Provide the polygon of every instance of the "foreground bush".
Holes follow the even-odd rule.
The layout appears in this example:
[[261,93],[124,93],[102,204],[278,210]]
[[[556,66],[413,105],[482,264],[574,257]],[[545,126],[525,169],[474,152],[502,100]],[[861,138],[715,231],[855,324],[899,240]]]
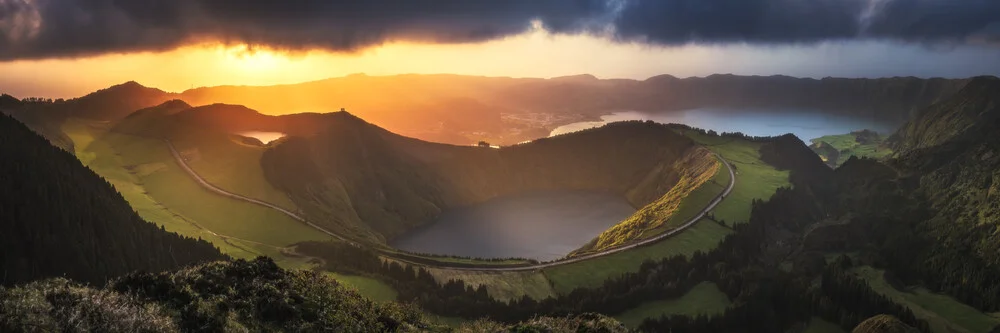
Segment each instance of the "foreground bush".
[[[280,268],[269,258],[262,257],[251,261],[241,260],[203,264],[173,272],[159,273],[138,273],[118,278],[100,290],[63,279],[43,280],[13,288],[0,288],[0,332],[448,332],[452,329],[430,323],[418,308],[393,302],[379,303],[370,300],[324,275],[309,271],[287,271]],[[538,318],[515,325],[505,325],[483,320],[466,325],[458,332],[625,332],[624,326],[613,319],[599,315],[588,314],[564,318]]]

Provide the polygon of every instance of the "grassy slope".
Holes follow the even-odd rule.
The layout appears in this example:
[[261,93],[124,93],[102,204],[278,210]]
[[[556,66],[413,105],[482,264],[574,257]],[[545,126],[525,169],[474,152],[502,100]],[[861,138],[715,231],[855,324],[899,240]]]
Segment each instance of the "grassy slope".
[[[286,269],[310,269],[313,265],[306,258],[283,256],[279,249],[290,241],[295,242],[308,239],[326,239],[325,235],[321,235],[282,215],[277,217],[262,212],[265,208],[220,197],[191,186],[196,184],[188,178],[181,179],[176,176],[185,176],[170,160],[154,163],[146,163],[134,173],[125,168],[131,164],[124,161],[136,161],[145,158],[162,160],[170,154],[161,143],[152,140],[105,132],[107,124],[99,122],[70,119],[61,128],[73,140],[77,157],[89,167],[113,184],[144,219],[162,226],[169,231],[192,237],[200,237],[213,243],[225,253],[236,258],[250,259],[262,255],[269,256]],[[179,209],[156,200],[161,197],[167,197],[166,201],[187,201],[191,203],[216,203],[228,201],[222,206],[232,209],[248,209],[246,214],[266,214],[252,220],[256,222],[295,223],[268,232],[277,232],[277,236],[252,237],[245,240],[221,237],[207,230],[223,233],[210,227],[219,225],[211,220],[207,225],[194,217],[212,218],[218,216],[207,210],[185,204],[186,209]],[[395,291],[390,287],[376,280],[364,277],[346,276],[335,277],[363,294],[376,300],[395,299]],[[154,173],[169,173],[173,174],[158,181],[144,183],[143,179],[149,179]],[[129,152],[138,153],[124,156],[112,146],[132,146]],[[201,171],[213,168],[206,163],[201,163]],[[191,193],[180,193],[182,187]],[[184,212],[194,209],[190,216]],[[172,186],[158,186],[157,184],[169,184]],[[130,155],[143,155],[138,158]],[[280,234],[292,235],[286,237]]]
[[613,226],[582,248],[570,254],[575,255],[607,249],[641,240],[650,238],[676,228],[694,217],[699,211],[725,189],[709,181],[718,178],[719,173],[725,173],[728,180],[728,171],[718,162],[705,153],[703,159],[691,159],[685,158],[686,162],[674,163],[674,167],[683,170],[680,174],[680,179],[664,194],[652,202],[641,208],[623,221]]
[[196,221],[207,229],[217,233],[276,246],[285,246],[305,240],[326,240],[328,236],[272,209],[224,197],[210,192],[199,185],[177,165],[165,144],[157,140],[110,133],[105,137],[121,155],[126,167],[135,166],[137,170],[149,170],[149,172],[139,171],[138,176],[142,186],[157,200],[164,205]]
[[698,214],[702,209],[725,189],[730,180],[730,176],[728,170],[720,164],[712,177],[688,194],[676,207],[666,222],[659,228],[649,230],[644,234],[642,238],[647,238],[652,237],[674,228],[686,222]]
[[361,276],[347,275],[329,272],[324,273],[348,287],[356,290],[363,295],[373,300],[381,302],[388,302],[395,301],[398,294],[392,287],[378,280]]
[[231,192],[268,202],[293,211],[298,210],[287,195],[275,188],[265,178],[260,163],[260,159],[265,148],[237,143],[229,135],[214,133],[190,128],[182,135],[173,135],[170,140],[181,153],[189,154],[193,157],[188,164],[203,178],[210,183],[218,187]]
[[703,282],[693,288],[681,297],[676,299],[648,302],[614,317],[620,321],[631,327],[638,327],[645,318],[657,318],[664,315],[677,315],[696,316],[700,314],[711,315],[722,313],[731,303],[727,296],[712,282]]
[[547,268],[543,270],[557,293],[566,294],[579,287],[598,287],[606,280],[620,275],[626,272],[636,271],[644,261],[664,258],[676,255],[690,255],[697,251],[707,251],[716,247],[720,241],[732,231],[710,220],[703,219],[683,232],[662,241],[649,245],[589,260]]
[[526,295],[534,299],[539,300],[555,296],[555,292],[550,285],[545,275],[537,271],[499,272],[484,272],[429,268],[430,272],[438,282],[444,283],[450,280],[462,280],[468,285],[476,287],[485,285],[490,296],[496,299],[504,301],[518,299]]
[[818,317],[812,317],[809,322],[803,333],[846,333],[843,329],[838,326],[834,324],[824,320]]
[[884,279],[883,271],[868,266],[854,267],[854,273],[868,282],[874,290],[888,297],[894,301],[911,309],[917,317],[928,321],[933,331],[938,332],[986,332],[1000,324],[1000,318],[985,314],[948,296],[934,293],[922,288],[918,288],[906,291],[897,290]]
[[856,135],[852,133],[837,135],[830,135],[810,140],[814,145],[818,142],[825,142],[841,152],[837,162],[838,166],[844,162],[852,156],[876,158],[882,158],[892,154],[892,150],[887,147],[883,147],[881,143],[886,138],[880,134],[878,142],[870,144],[861,144],[856,141]]
[[[707,251],[713,249],[731,230],[721,226],[711,220],[703,219],[689,229],[677,235],[651,245],[591,260],[549,268],[544,270],[556,291],[562,294],[567,293],[578,287],[596,287],[609,278],[615,277],[625,272],[636,271],[644,260],[656,260],[676,255],[689,255],[697,251]],[[779,171],[759,159],[759,144],[740,139],[702,135],[696,132],[683,133],[722,156],[736,168],[736,182],[732,193],[714,209],[713,213],[717,219],[724,220],[728,224],[747,221],[750,213],[750,206],[753,199],[767,199],[780,187],[789,185],[787,171]],[[724,176],[717,176],[697,190],[692,195],[707,196],[717,183],[726,184],[728,180],[728,173],[723,170]],[[700,210],[703,205],[696,207],[682,204],[680,209]]]
[[259,254],[241,244],[230,242],[205,230],[192,221],[164,206],[150,196],[140,183],[138,177],[125,169],[122,159],[106,140],[95,140],[96,135],[100,135],[106,126],[102,123],[70,119],[61,128],[74,143],[76,156],[86,165],[110,182],[139,214],[143,219],[164,227],[167,231],[176,232],[186,236],[199,237],[210,241],[221,249],[225,253],[236,258],[252,258]]
[[721,155],[736,168],[736,181],[734,189],[729,196],[716,207],[713,213],[717,219],[724,220],[728,223],[743,223],[749,219],[750,211],[750,205],[753,199],[768,199],[779,187],[790,186],[788,179],[788,172],[777,170],[760,160],[759,155],[760,143],[752,142],[733,138],[708,136],[693,132],[686,132],[685,134],[711,150]]

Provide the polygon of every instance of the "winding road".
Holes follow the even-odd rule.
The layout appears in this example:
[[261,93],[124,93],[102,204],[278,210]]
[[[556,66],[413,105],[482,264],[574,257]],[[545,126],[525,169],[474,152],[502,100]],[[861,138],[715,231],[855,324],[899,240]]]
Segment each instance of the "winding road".
[[[394,253],[378,249],[382,254],[395,260],[417,265],[445,269],[469,271],[524,271],[535,270],[578,262],[608,255],[651,244],[675,235],[694,225],[719,204],[733,190],[735,183],[735,173],[730,164],[718,154],[713,153],[716,157],[727,169],[730,175],[730,180],[725,190],[717,196],[703,209],[697,215],[678,227],[651,238],[634,243],[617,247],[594,253],[565,259],[528,265],[506,266],[459,267],[443,265],[431,265],[420,263],[416,263],[396,257]],[[270,203],[236,194],[217,187],[206,181],[191,168],[169,140],[164,140],[178,165],[200,185],[210,191],[234,199],[244,201],[276,210],[317,230],[340,240],[356,245],[361,245],[346,238],[308,221],[301,216],[286,209]]]

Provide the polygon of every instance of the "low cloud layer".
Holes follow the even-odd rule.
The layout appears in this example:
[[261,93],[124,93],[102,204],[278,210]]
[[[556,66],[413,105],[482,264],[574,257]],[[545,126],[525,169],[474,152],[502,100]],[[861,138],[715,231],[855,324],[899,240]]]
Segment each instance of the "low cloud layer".
[[485,41],[526,32],[537,21],[549,32],[566,34],[589,33],[615,40],[661,45],[742,43],[775,44],[804,43],[834,40],[883,39],[919,43],[996,43],[1000,38],[1000,1],[994,0],[513,0],[491,1],[461,0],[254,0],[0,0],[0,60],[67,57],[112,53],[165,50],[192,43],[205,42],[243,43],[290,50],[323,49],[334,51],[352,51],[388,42],[459,43]]
[[707,0],[629,0],[615,22],[618,38],[667,45],[695,43],[718,43],[739,42],[780,44],[837,40],[876,39],[928,43],[963,43],[978,39],[989,40],[1000,36],[1000,1],[992,0]]

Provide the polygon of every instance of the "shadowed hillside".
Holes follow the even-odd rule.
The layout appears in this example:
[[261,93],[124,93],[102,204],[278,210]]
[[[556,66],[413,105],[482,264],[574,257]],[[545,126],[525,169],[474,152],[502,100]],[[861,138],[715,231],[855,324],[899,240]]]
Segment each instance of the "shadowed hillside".
[[1000,276],[1000,247],[996,231],[1000,214],[1000,148],[1000,111],[997,99],[1000,95],[1000,79],[983,77],[974,80],[953,97],[929,107],[892,136],[895,154],[885,161],[851,158],[830,175],[825,189],[831,193],[820,201],[825,208],[828,228],[814,230],[809,238],[815,240],[826,238],[827,249],[839,251],[859,251],[870,265],[885,271],[895,290],[921,290],[924,286],[931,292],[942,293],[970,306],[973,314],[949,317],[952,323],[969,327],[997,326],[968,319],[980,315],[976,310],[988,313],[1000,310],[1000,285],[995,277]]
[[141,219],[115,189],[69,153],[56,148],[9,116],[0,116],[0,221],[0,260],[2,284],[8,285],[46,277],[61,276],[80,281],[99,284],[110,278],[137,270],[160,271],[195,262],[223,259],[222,255],[210,243],[169,233]]
[[131,81],[94,92],[85,96],[68,100],[44,101],[37,101],[17,103],[15,98],[5,95],[4,101],[0,103],[0,113],[6,113],[21,121],[34,131],[47,139],[54,145],[70,152],[74,151],[72,142],[61,129],[62,124],[69,118],[73,117],[101,121],[113,121],[123,118],[136,110],[160,104],[170,99],[172,94],[153,88],[148,88]]
[[562,189],[602,191],[622,195],[635,207],[642,207],[665,194],[687,173],[699,175],[714,167],[714,160],[708,152],[663,125],[636,122],[615,124],[600,128],[498,149],[436,144],[398,136],[346,113],[329,114],[328,127],[311,138],[291,137],[270,148],[262,158],[265,174],[271,182],[291,195],[294,201],[317,221],[359,221],[386,238],[391,238],[410,228],[429,222],[446,209],[477,203],[500,196],[535,191]]
[[[244,131],[273,131],[287,133],[287,137],[267,145],[259,160],[228,161],[224,163],[260,163],[267,182],[286,194],[309,220],[357,239],[381,243],[410,229],[429,222],[448,209],[482,202],[499,196],[545,190],[583,190],[607,192],[623,196],[632,206],[639,208],[658,200],[677,203],[717,171],[718,163],[708,150],[696,146],[694,142],[663,125],[638,122],[623,123],[499,149],[431,143],[396,135],[345,112],[267,116],[245,107],[220,104],[190,108],[182,102],[176,101],[156,107],[138,111],[114,127],[112,132],[183,141],[199,140],[189,146],[203,150],[217,142],[239,149],[232,133]],[[663,227],[666,215],[633,220],[611,239],[600,242],[600,248],[617,245],[634,239],[647,230]],[[196,163],[215,161],[218,154],[199,156]],[[242,179],[243,183],[265,180]]]

